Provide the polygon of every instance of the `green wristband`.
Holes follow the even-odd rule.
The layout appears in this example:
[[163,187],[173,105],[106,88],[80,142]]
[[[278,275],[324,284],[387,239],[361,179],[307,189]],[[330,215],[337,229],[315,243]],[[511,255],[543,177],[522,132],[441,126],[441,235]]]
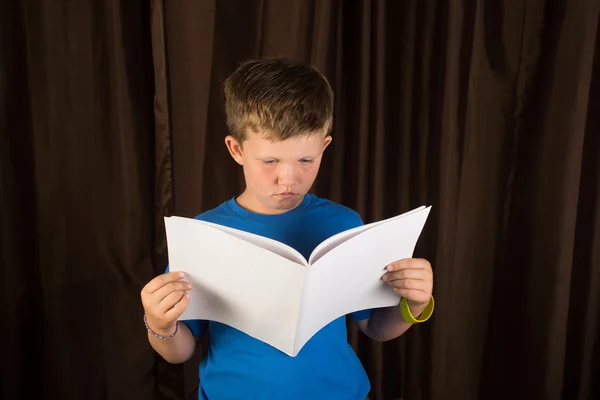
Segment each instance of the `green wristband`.
[[415,318],[411,312],[408,304],[408,300],[402,296],[400,303],[400,308],[403,319],[407,322],[412,324],[421,323],[426,321],[430,318],[434,311],[435,303],[433,296],[432,295],[428,304],[423,311],[419,317],[419,319]]

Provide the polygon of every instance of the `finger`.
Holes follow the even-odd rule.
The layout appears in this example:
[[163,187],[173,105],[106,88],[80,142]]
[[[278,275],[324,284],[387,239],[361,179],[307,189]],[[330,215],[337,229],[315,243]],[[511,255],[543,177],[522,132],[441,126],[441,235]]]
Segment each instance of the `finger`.
[[408,300],[420,303],[424,303],[430,300],[431,295],[425,292],[417,290],[409,289],[398,288],[394,288],[394,290],[398,295],[407,299]]
[[426,259],[412,258],[408,258],[396,261],[385,267],[386,271],[396,271],[409,268],[412,269],[426,269],[429,267],[429,263]]
[[385,281],[390,281],[398,279],[427,279],[431,277],[431,273],[424,269],[419,269],[412,268],[408,269],[402,269],[398,271],[394,271],[385,273],[381,278]]
[[160,315],[165,314],[177,304],[187,293],[186,291],[182,291],[178,290],[179,291],[174,291],[169,294],[163,299],[158,303],[157,310]]
[[429,285],[427,281],[423,280],[407,279],[398,279],[387,283],[394,288],[426,291],[429,289]]
[[173,282],[181,279],[185,276],[183,272],[173,271],[168,273],[162,274],[158,276],[153,279],[144,287],[143,291],[149,294],[153,293],[170,282]]
[[187,307],[190,301],[190,297],[189,293],[186,293],[170,310],[165,313],[165,316],[169,319],[176,320],[180,317]]
[[172,293],[178,291],[187,291],[191,290],[192,286],[190,282],[182,281],[176,281],[174,282],[170,282],[165,285],[152,294],[153,302],[157,304],[161,302],[168,296]]

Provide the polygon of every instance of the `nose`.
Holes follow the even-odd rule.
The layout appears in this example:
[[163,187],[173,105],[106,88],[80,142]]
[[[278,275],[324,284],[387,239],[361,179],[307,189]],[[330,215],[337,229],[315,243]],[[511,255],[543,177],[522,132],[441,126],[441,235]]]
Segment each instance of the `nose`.
[[289,188],[294,185],[296,177],[296,172],[294,166],[288,165],[282,165],[279,172],[278,177],[278,184]]

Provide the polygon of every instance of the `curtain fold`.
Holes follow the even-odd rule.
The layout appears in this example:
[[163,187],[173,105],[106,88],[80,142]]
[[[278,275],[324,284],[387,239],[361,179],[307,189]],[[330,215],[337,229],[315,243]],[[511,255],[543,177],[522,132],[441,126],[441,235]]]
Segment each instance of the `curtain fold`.
[[139,293],[143,284],[153,276],[154,195],[153,159],[152,66],[148,10],[142,2],[64,2],[40,1],[4,2],[1,10],[3,33],[0,38],[2,105],[0,176],[0,198],[2,289],[1,398],[97,399],[152,398],[154,389],[154,357],[146,339]]

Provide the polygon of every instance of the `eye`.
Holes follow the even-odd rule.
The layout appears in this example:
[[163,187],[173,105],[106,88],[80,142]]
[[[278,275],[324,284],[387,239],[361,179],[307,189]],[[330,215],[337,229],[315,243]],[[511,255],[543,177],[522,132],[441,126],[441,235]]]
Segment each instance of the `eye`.
[[268,165],[272,165],[276,163],[276,160],[263,160],[263,164]]
[[312,163],[313,161],[314,160],[306,159],[301,159],[300,162],[303,165],[307,165]]

